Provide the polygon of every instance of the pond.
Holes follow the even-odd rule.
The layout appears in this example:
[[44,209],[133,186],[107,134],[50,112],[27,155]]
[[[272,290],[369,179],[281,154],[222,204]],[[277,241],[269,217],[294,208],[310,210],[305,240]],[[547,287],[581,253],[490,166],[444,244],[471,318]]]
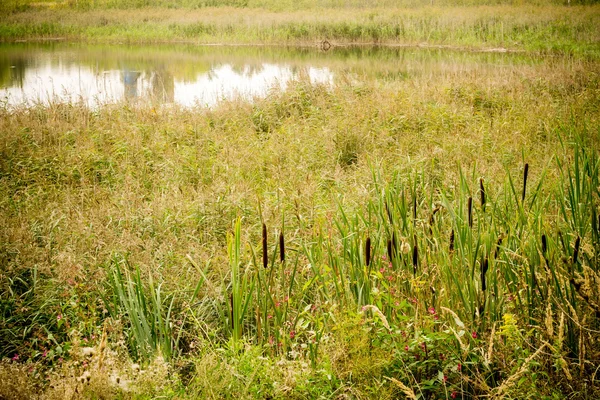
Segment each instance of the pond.
[[5,106],[48,104],[52,102],[82,102],[92,107],[103,104],[123,101],[174,104],[185,106],[212,106],[224,99],[265,97],[272,89],[284,89],[293,80],[306,79],[315,84],[332,85],[343,80],[359,81],[373,79],[384,81],[405,80],[428,73],[433,80],[438,75],[473,73],[501,74],[522,66],[534,65],[543,62],[540,57],[503,53],[479,53],[442,49],[371,47],[334,47],[327,51],[317,48],[297,48],[254,46],[200,46],[175,44],[154,46],[104,45],[57,43],[24,43],[0,45],[0,102]]

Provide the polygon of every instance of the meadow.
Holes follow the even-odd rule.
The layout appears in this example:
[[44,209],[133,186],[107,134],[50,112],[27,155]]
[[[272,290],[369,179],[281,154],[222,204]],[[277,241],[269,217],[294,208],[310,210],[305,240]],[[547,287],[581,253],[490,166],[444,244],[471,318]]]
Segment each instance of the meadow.
[[[430,33],[431,44],[490,48],[509,43],[502,39],[444,36],[459,19],[473,34],[494,17],[500,6],[517,14],[522,7],[553,12],[520,14],[521,21],[534,26],[515,49],[536,54],[534,60],[500,68],[460,68],[395,77],[392,59],[362,66],[369,73],[340,75],[333,86],[311,84],[307,77],[255,101],[228,100],[211,109],[117,103],[93,109],[80,104],[53,103],[0,109],[0,398],[164,398],[311,399],[598,398],[600,394],[600,180],[600,65],[597,60],[597,6],[577,7],[528,3],[522,6],[492,5],[481,8],[431,6],[408,8],[402,14],[438,21],[413,37],[415,43]],[[166,22],[181,9],[114,7],[99,2],[61,6],[51,12],[39,5],[13,9],[0,25],[5,40],[44,37],[38,30],[24,36],[20,28],[42,26],[68,28],[51,20],[68,17],[69,40],[127,41],[128,21],[111,35],[88,24],[94,12],[131,21],[130,15],[157,15],[159,26],[183,30],[181,22]],[[338,21],[316,16],[314,3],[299,10],[272,10],[263,29],[259,19],[238,20],[228,37],[224,14],[251,15],[259,8],[211,8],[204,24],[215,24],[216,33],[190,37],[201,42],[221,42],[276,31],[270,43],[292,43],[277,29],[304,24],[299,16],[310,19],[306,43],[323,38],[320,26],[334,30],[354,20],[361,33],[394,20],[394,12],[376,14],[371,22],[358,18],[363,8],[339,6]],[[570,17],[588,27],[571,36],[573,23],[547,41],[566,44],[544,52],[532,37]],[[340,34],[336,40],[349,43],[369,37]],[[159,29],[147,41],[159,40]]]

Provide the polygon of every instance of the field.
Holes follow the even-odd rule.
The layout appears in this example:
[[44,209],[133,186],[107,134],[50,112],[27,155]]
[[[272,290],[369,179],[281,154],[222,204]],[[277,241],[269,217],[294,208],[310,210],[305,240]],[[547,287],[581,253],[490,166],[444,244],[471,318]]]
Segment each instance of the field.
[[[263,99],[226,101],[213,109],[114,104],[95,109],[76,104],[54,103],[0,110],[0,398],[174,398],[301,399],[598,398],[600,394],[600,158],[600,82],[598,5],[520,4],[393,6],[381,0],[364,9],[351,2],[247,3],[189,10],[201,3],[181,3],[173,10],[164,3],[82,2],[62,4],[14,2],[0,23],[0,39],[7,41],[53,38],[102,43],[178,41],[197,43],[317,45],[324,39],[340,46],[358,42],[403,46],[443,46],[464,56],[464,65],[444,74],[429,70],[403,77],[392,76],[394,59],[363,66],[370,79],[352,74],[338,78],[333,86],[314,85],[305,77]],[[501,49],[523,53],[524,59],[502,68],[477,68],[469,62],[474,50]]]

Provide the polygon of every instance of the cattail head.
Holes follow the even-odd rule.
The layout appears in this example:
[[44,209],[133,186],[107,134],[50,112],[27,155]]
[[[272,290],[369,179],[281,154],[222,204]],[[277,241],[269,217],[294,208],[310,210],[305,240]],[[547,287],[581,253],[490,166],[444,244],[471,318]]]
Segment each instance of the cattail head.
[[547,239],[545,234],[542,234],[541,238],[542,248],[542,252],[545,256],[547,252]]
[[280,261],[282,264],[285,260],[285,244],[283,230],[279,235],[279,241],[280,257]]
[[371,241],[370,237],[367,237],[366,242],[365,248],[366,260],[366,265],[369,266],[371,261]]
[[393,253],[392,240],[390,239],[388,239],[387,244],[387,250],[388,258],[390,261],[390,263],[393,259]]
[[486,291],[486,275],[488,268],[488,259],[489,258],[485,257],[481,269],[481,277],[482,287],[482,291]]
[[455,234],[453,229],[452,229],[450,234],[449,245],[449,250],[451,253],[454,249],[454,246]]
[[413,255],[412,259],[413,265],[413,271],[415,275],[417,275],[416,274],[418,263],[419,258],[418,253],[418,247],[416,235],[414,235],[413,240],[414,238]]
[[468,213],[468,221],[469,227],[473,228],[472,227],[473,223],[472,206],[472,197],[470,197],[469,196],[467,205]]
[[485,209],[486,199],[486,195],[483,180],[483,178],[480,178],[479,182],[480,184],[480,197],[481,205],[482,209]]
[[263,262],[263,267],[266,268],[268,267],[267,236],[267,229],[266,224],[262,223],[262,242]]
[[499,250],[501,245],[503,241],[504,236],[501,233],[498,238],[498,239],[495,250],[494,255],[494,259],[496,259],[499,253]]
[[577,264],[580,247],[581,238],[578,235],[575,242],[573,257],[573,265]]
[[524,202],[526,194],[526,189],[528,174],[529,166],[527,162],[524,167],[523,183],[522,202]]

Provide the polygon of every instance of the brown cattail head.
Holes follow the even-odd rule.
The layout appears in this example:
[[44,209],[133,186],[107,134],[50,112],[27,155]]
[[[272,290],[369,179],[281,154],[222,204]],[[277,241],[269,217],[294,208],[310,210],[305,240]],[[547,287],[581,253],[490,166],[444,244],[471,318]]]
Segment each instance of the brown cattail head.
[[417,215],[417,203],[416,194],[415,197],[413,199],[413,221],[415,221],[416,223]]
[[501,233],[498,238],[498,239],[495,250],[494,255],[494,259],[496,259],[499,253],[499,250],[501,245],[503,241],[504,236]]
[[366,265],[369,266],[371,261],[371,241],[370,237],[367,237],[366,242],[365,250],[366,256]]
[[389,202],[385,201],[385,208],[389,219],[390,225],[394,226],[393,225],[393,219],[390,208],[389,209],[388,203]]
[[523,183],[522,202],[524,202],[526,194],[526,189],[528,174],[529,166],[527,162],[524,167]]
[[413,269],[414,275],[416,275],[418,263],[419,256],[418,255],[418,247],[416,235],[413,236],[414,242],[412,259],[413,265]]
[[580,247],[581,238],[578,235],[575,242],[573,257],[573,265],[577,264],[579,251]]
[[469,227],[473,228],[472,227],[473,223],[472,206],[472,197],[469,197],[468,200],[467,209],[468,207],[468,221]]
[[485,209],[486,199],[485,189],[484,187],[483,178],[480,178],[479,182],[480,184],[480,197],[481,205],[482,209]]
[[280,261],[282,264],[285,260],[285,244],[283,230],[279,235],[279,241],[280,257]]
[[266,268],[268,267],[267,236],[267,229],[266,224],[263,223],[262,228],[262,242],[263,262],[263,267]]
[[486,291],[486,275],[488,268],[488,259],[489,258],[485,257],[481,269],[481,277],[482,287],[482,291]]
[[393,260],[393,251],[392,240],[390,239],[388,239],[387,244],[387,250],[388,258],[390,262]]
[[542,248],[542,252],[544,256],[546,255],[547,251],[547,239],[545,234],[542,234],[541,238]]
[[453,229],[452,229],[450,234],[449,245],[449,252],[453,252],[454,250],[454,246],[455,234]]

